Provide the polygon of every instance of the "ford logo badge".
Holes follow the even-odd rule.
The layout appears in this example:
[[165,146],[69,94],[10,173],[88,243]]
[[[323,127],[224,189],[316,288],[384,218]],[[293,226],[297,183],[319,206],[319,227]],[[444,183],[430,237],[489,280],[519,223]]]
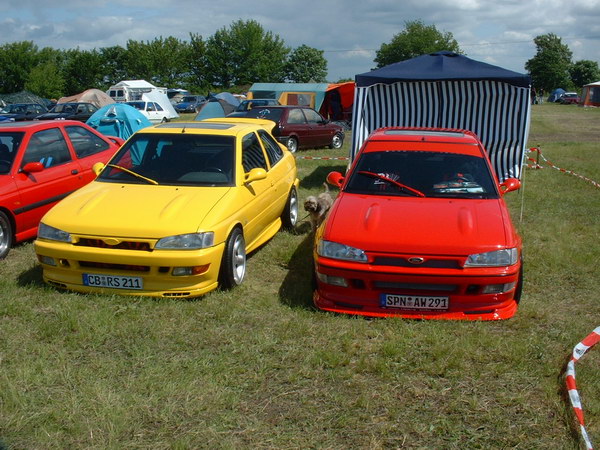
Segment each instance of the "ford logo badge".
[[424,258],[420,257],[410,257],[412,258],[408,258],[408,262],[409,262],[412,264],[417,265],[422,264],[425,260]]

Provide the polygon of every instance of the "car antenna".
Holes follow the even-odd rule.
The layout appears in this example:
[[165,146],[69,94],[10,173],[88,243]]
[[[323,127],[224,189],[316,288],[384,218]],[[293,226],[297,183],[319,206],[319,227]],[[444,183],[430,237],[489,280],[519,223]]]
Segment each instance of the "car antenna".
[[181,131],[183,135],[186,131],[185,125],[185,123],[182,128],[182,131]]

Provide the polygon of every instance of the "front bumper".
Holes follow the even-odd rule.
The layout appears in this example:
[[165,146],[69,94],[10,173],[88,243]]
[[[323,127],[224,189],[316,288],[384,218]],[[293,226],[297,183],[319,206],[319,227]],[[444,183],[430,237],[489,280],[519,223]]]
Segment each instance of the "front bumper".
[[[39,261],[43,269],[44,281],[56,287],[86,293],[105,293],[126,295],[165,297],[195,297],[215,289],[218,285],[218,278],[224,243],[206,249],[196,250],[143,250],[121,249],[76,246],[68,243],[37,239],[34,246]],[[122,289],[103,287],[93,287],[84,285],[84,274],[93,274],[135,277],[140,277],[143,281],[143,289]],[[175,267],[203,267],[199,274],[176,276],[172,274]],[[47,264],[53,260],[55,264]]]
[[[420,273],[400,270],[396,268],[386,271],[379,267],[375,269],[366,265],[339,262],[319,257],[316,264],[317,286],[312,300],[319,309],[334,312],[375,317],[397,317],[421,319],[488,320],[508,319],[515,314],[518,306],[515,295],[519,281],[520,262],[508,268],[465,269],[463,274],[449,274],[439,270],[428,270]],[[381,305],[381,296],[387,294],[418,297],[443,297],[448,299],[448,308],[444,310],[386,307]],[[504,292],[496,293],[484,293],[485,286],[502,285],[513,286]],[[335,285],[322,281],[331,277],[336,280],[345,280],[346,286]]]

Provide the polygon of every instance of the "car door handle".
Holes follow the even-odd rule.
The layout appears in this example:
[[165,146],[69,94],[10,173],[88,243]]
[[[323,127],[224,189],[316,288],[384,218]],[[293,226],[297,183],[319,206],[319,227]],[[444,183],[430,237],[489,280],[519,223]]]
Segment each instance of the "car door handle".
[[76,175],[80,172],[76,169],[72,169],[71,172],[72,175]]

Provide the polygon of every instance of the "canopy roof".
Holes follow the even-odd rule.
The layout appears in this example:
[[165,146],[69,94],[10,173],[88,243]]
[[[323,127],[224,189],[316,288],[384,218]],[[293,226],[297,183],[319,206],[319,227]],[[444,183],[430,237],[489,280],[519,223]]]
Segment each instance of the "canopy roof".
[[389,84],[401,81],[454,81],[458,80],[473,81],[480,81],[484,80],[505,82],[515,86],[529,88],[531,79],[528,75],[515,72],[492,65],[471,59],[465,56],[446,51],[423,55],[404,61],[393,64],[368,72],[356,75],[355,78],[357,87],[369,86],[378,83]]
[[438,52],[390,65],[367,73],[356,75],[356,87],[353,110],[352,133],[353,144],[350,153],[351,160],[372,131],[387,126],[449,128],[470,130],[479,136],[489,154],[493,166],[500,181],[513,177],[520,178],[530,120],[530,79],[528,75],[521,74],[470,59],[464,56],[449,52]]

